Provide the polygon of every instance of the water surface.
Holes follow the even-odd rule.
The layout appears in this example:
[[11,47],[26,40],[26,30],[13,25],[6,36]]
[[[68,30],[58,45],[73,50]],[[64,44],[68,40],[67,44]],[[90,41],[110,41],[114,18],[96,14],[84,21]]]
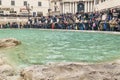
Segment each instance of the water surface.
[[11,61],[16,64],[20,66],[22,66],[34,64],[44,64],[50,62],[100,62],[113,60],[118,59],[120,58],[120,35],[111,34],[99,33],[81,32],[70,31],[48,30],[29,29],[8,29],[4,30],[0,30],[0,38],[15,38],[21,41],[22,43],[21,45],[11,48],[6,49],[2,49],[1,52],[6,55],[7,55],[10,60]]

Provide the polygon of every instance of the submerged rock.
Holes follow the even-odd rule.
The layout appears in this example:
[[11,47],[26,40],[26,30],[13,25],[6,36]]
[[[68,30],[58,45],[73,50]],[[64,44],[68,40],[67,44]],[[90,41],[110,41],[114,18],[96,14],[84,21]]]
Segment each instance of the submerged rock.
[[21,42],[13,38],[10,38],[6,39],[0,39],[0,48],[3,48],[16,46],[21,44]]
[[40,66],[42,65],[36,65],[29,67],[26,68],[21,71],[21,77],[22,79],[20,80],[119,80],[120,78],[120,64],[115,63],[111,63],[97,64],[85,64],[73,63],[65,64],[67,63],[63,64],[65,63],[61,64],[57,64],[45,65]]

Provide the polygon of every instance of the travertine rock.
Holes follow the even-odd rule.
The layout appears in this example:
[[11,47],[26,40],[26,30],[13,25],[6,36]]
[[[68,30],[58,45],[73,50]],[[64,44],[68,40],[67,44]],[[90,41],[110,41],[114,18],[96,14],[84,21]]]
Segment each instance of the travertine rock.
[[13,67],[7,64],[3,64],[5,65],[1,65],[0,68],[0,73],[8,76],[14,75],[15,72],[13,68],[11,68]]
[[54,64],[42,66],[38,65],[36,65],[29,67],[26,68],[21,71],[21,76],[23,80],[119,80],[120,78],[120,64],[116,63],[109,63],[93,64],[87,64],[71,63],[65,63],[61,64]]
[[0,57],[0,65],[3,65],[4,63],[3,59]]
[[0,48],[3,48],[16,46],[20,44],[21,44],[21,42],[13,38],[9,38],[7,39],[0,39]]

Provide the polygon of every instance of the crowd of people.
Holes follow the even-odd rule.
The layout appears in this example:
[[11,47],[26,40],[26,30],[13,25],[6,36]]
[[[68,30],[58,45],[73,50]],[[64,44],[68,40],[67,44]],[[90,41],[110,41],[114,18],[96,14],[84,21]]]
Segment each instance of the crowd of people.
[[109,10],[105,11],[98,12],[84,13],[80,13],[72,14],[70,13],[57,15],[51,16],[43,16],[31,19],[31,18],[27,21],[29,22],[24,23],[24,24],[20,22],[20,23],[15,22],[13,23],[9,23],[9,22],[5,24],[1,24],[0,27],[1,28],[37,28],[54,29],[66,29],[83,30],[93,30],[110,31],[120,31],[120,11],[112,10]]

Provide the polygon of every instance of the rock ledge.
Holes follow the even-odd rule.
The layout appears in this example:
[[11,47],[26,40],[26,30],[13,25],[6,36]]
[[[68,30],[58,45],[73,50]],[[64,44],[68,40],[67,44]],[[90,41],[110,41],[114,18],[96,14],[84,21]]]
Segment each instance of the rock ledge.
[[116,62],[111,62],[113,63],[109,63],[93,64],[89,64],[73,63],[61,63],[57,64],[43,65],[37,65],[31,66],[26,68],[21,71],[21,76],[22,80],[120,80],[120,64]]
[[4,48],[16,46],[21,44],[21,42],[13,38],[10,38],[6,39],[0,39],[0,48]]

